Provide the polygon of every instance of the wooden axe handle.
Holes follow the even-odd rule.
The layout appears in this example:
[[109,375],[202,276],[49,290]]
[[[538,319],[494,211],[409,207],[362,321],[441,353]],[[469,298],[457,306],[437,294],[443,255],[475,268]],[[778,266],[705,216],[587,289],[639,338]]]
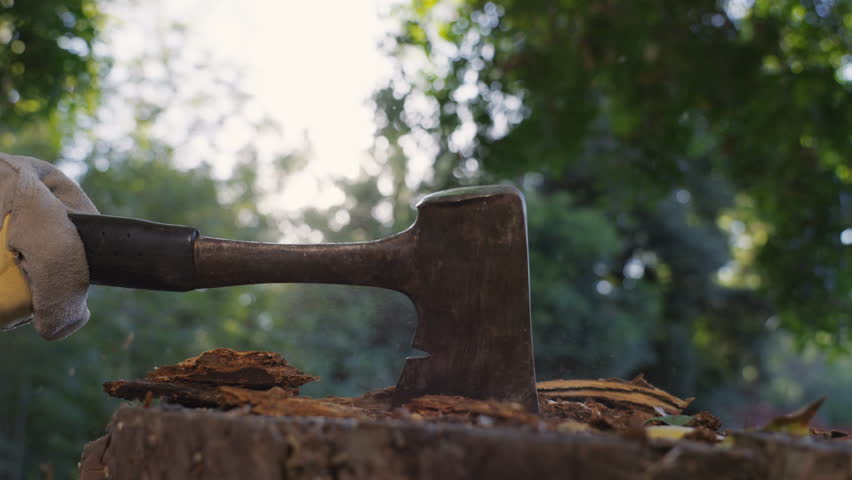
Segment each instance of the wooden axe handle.
[[407,254],[413,238],[406,233],[371,242],[305,245],[259,243],[204,237],[193,227],[165,224],[130,218],[95,215],[70,214],[70,218],[75,225],[84,245],[92,284],[153,290],[177,291],[263,283],[323,283],[373,286],[393,289],[407,293]]

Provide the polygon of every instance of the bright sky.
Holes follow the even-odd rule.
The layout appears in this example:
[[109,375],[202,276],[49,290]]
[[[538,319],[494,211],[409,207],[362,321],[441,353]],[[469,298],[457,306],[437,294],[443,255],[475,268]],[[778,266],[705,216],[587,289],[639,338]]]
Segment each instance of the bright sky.
[[[216,1],[212,0],[162,0],[158,2],[138,2],[132,7],[122,6],[111,13],[120,21],[108,45],[118,63],[117,72],[146,49],[150,52],[151,33],[175,20],[187,26],[187,43],[180,46],[183,55],[194,58],[209,52],[216,64],[233,66],[240,78],[240,86],[256,100],[255,109],[269,115],[281,125],[284,135],[257,147],[262,151],[286,151],[304,144],[305,135],[311,140],[312,154],[306,173],[293,178],[275,202],[292,209],[310,205],[325,206],[340,200],[340,193],[318,184],[315,180],[338,176],[355,176],[371,142],[374,129],[373,114],[367,102],[372,92],[391,72],[391,64],[378,49],[378,42],[393,24],[379,17],[395,0],[327,0],[323,1],[267,0]],[[239,148],[244,133],[235,127],[227,139],[219,139],[215,162],[219,174],[226,172],[234,160],[234,148]],[[193,147],[191,152],[178,152],[179,158],[191,158],[203,149]],[[179,127],[165,126],[164,133],[183,130]]]

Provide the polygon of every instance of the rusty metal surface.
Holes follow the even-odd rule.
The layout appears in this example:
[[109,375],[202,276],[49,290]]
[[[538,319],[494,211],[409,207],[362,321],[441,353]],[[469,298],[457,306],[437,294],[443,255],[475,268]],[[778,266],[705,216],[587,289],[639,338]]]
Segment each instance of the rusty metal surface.
[[[412,345],[429,355],[407,360],[396,389],[395,404],[426,394],[462,395],[474,398],[516,401],[533,411],[538,409],[531,335],[528,260],[525,202],[521,193],[509,185],[453,189],[427,196],[418,205],[418,217],[413,226],[398,235],[371,242],[343,244],[291,245],[236,241],[190,235],[180,226],[168,241],[192,242],[192,272],[170,273],[160,286],[143,272],[144,283],[136,281],[137,272],[113,267],[117,262],[127,266],[129,256],[135,255],[137,268],[158,263],[158,258],[148,258],[150,250],[167,249],[148,234],[142,235],[125,225],[110,233],[111,242],[104,242],[104,232],[91,228],[98,222],[89,218],[86,230],[79,230],[87,248],[93,283],[126,287],[183,290],[266,283],[320,283],[371,286],[401,291],[414,302],[419,320]],[[170,257],[166,260],[176,268],[188,264]],[[94,217],[106,225],[109,217]],[[170,232],[160,224],[156,224],[158,231]],[[83,223],[72,217],[78,227]]]
[[453,394],[477,398],[494,398],[519,402],[535,412],[537,404],[530,321],[529,281],[525,205],[522,195],[512,187],[489,187],[480,189],[460,189],[427,197],[418,204],[418,218],[413,228],[417,231],[412,277],[418,287],[411,295],[418,311],[418,325],[412,345],[430,356],[407,360],[396,388],[394,402],[400,403],[427,393]]

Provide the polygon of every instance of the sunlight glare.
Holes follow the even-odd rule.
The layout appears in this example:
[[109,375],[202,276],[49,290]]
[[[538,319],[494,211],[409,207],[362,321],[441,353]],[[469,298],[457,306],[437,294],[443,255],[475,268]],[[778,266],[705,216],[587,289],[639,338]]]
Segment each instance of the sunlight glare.
[[842,244],[845,245],[852,245],[852,228],[847,228],[841,232],[840,239]]
[[[250,97],[247,110],[253,122],[262,113],[269,116],[280,125],[283,134],[252,137],[252,133],[232,122],[224,125],[228,135],[215,141],[192,144],[177,156],[191,166],[201,159],[212,161],[216,176],[225,176],[239,160],[238,149],[251,140],[262,162],[270,163],[270,157],[307,148],[311,152],[305,170],[291,177],[274,197],[263,203],[273,209],[292,211],[309,206],[326,207],[342,197],[331,183],[332,178],[352,178],[357,175],[371,145],[375,129],[374,114],[368,101],[373,91],[391,76],[392,64],[379,49],[379,41],[391,29],[392,21],[380,19],[380,13],[399,0],[369,0],[365,2],[298,2],[291,0],[248,0],[241,2],[209,2],[196,0],[177,2],[160,1],[140,4],[135,8],[119,10],[119,25],[110,50],[118,53],[118,63],[131,64],[134,54],[152,47],[149,42],[152,32],[163,33],[172,22],[186,27],[185,43],[179,46],[182,58],[203,61],[206,57],[216,66],[224,69]],[[192,113],[183,109],[172,118],[165,116],[159,131],[170,141],[180,141],[189,116],[201,114],[203,119],[212,117],[202,107]],[[230,100],[206,78],[191,78],[187,89],[213,98],[209,108],[220,109]],[[163,71],[154,71],[155,76],[162,76]]]
[[[313,154],[308,166],[308,174],[317,177],[355,177],[362,159],[371,144],[374,130],[373,113],[366,102],[381,80],[390,74],[390,64],[376,48],[383,30],[378,15],[380,0],[365,2],[302,2],[274,0],[251,0],[243,2],[219,2],[212,5],[200,21],[192,20],[200,41],[218,56],[245,67],[243,85],[249,93],[257,97],[284,129],[284,138],[301,140],[304,132],[310,141]],[[291,208],[310,204],[321,188],[318,184],[300,179],[288,183],[283,201]]]

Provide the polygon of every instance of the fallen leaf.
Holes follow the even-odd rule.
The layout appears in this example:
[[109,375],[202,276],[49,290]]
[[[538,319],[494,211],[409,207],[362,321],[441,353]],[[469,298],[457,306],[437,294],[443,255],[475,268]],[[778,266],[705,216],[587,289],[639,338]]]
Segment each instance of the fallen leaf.
[[812,403],[798,410],[788,414],[775,417],[766,425],[759,430],[769,432],[779,432],[802,436],[811,435],[809,424],[812,420],[825,400],[825,396]]

